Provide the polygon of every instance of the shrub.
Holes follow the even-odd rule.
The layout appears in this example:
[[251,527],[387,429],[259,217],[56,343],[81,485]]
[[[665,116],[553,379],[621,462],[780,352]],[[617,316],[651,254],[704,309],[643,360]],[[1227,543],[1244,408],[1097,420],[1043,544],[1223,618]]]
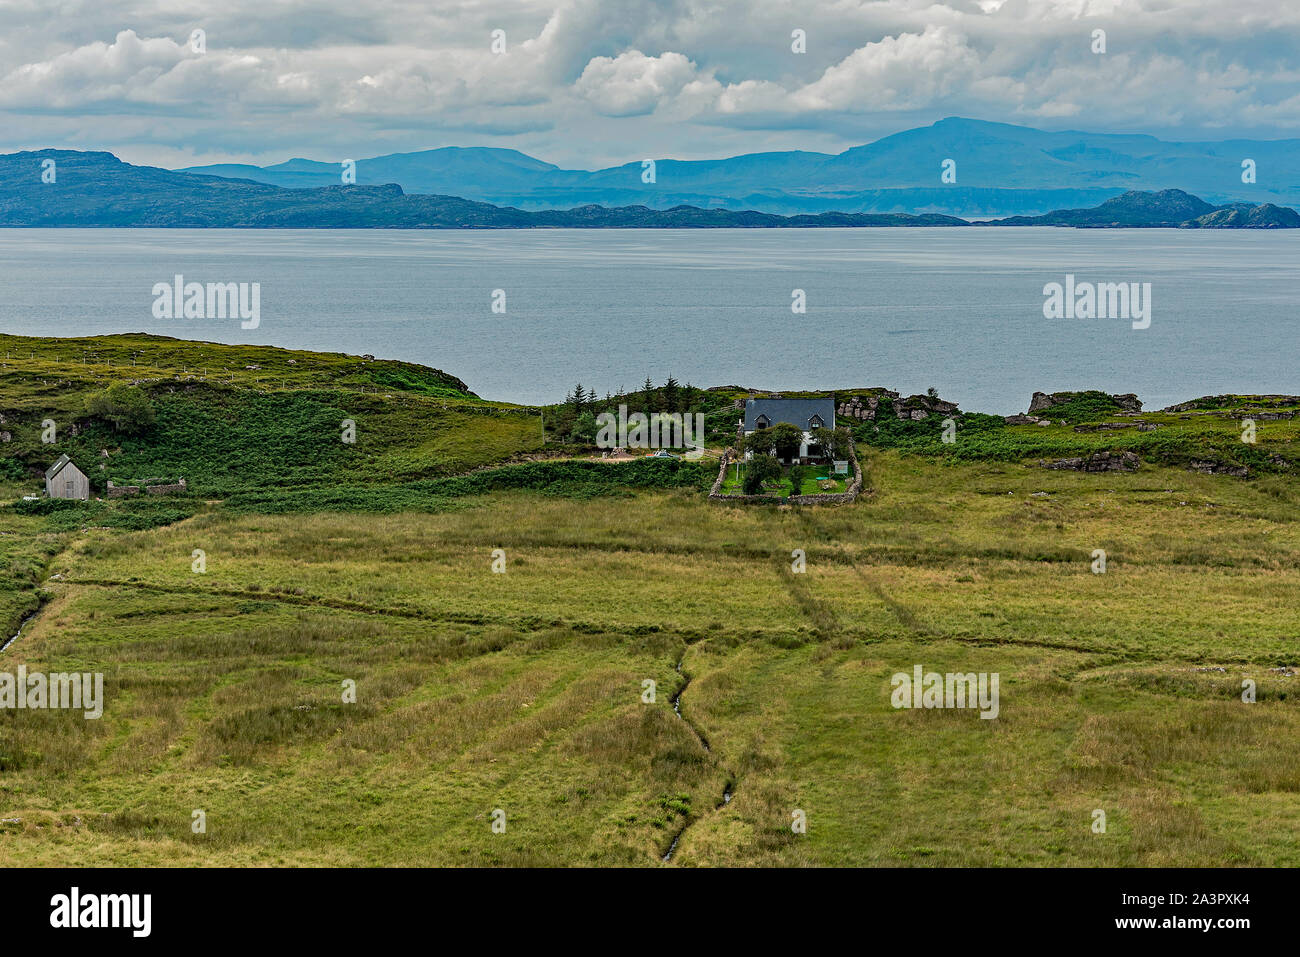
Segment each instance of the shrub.
[[810,474],[810,469],[799,465],[794,465],[789,470],[788,474],[792,487],[792,494],[800,494],[803,483]]
[[150,397],[140,388],[123,383],[115,383],[102,392],[92,394],[87,400],[86,414],[112,424],[115,431],[130,434],[138,434],[148,430],[156,421],[156,414]]
[[749,495],[762,494],[762,484],[766,481],[779,479],[781,472],[780,463],[774,458],[767,455],[756,455],[747,463],[742,486],[743,493]]

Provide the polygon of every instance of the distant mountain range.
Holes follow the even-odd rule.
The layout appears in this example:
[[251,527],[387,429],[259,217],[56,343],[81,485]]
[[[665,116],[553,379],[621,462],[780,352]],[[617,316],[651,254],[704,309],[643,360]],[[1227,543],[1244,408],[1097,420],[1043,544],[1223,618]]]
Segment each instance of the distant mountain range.
[[[1042,214],[1054,209],[1091,207],[1129,190],[1158,190],[1172,185],[1196,194],[1215,206],[1233,203],[1300,205],[1300,140],[1174,143],[1144,135],[1046,131],[1006,124],[951,117],[929,126],[895,134],[836,155],[802,151],[756,153],[715,160],[656,160],[654,183],[642,183],[642,161],[594,171],[567,170],[511,149],[453,147],[359,159],[355,164],[358,185],[399,184],[405,193],[450,195],[529,211],[595,204],[607,207],[637,205],[665,211],[679,205],[788,215],[835,211],[845,213],[934,213],[970,218]],[[193,167],[182,171],[302,189],[340,185],[340,163],[294,159],[268,167],[233,164]],[[947,158],[956,161],[956,183],[940,183],[942,164]],[[1257,183],[1242,183],[1242,162],[1253,159]]]
[[[568,209],[529,211],[442,195],[407,194],[399,184],[287,188],[249,181],[129,165],[108,153],[44,150],[0,155],[0,226],[23,227],[424,228],[644,228],[940,226],[1000,225],[1123,226],[1173,226],[1219,228],[1292,228],[1300,226],[1300,214],[1277,205],[1240,203],[1216,207],[1181,190],[1131,191],[1091,209],[1061,210],[1037,217],[1017,217],[973,224],[961,218],[940,214],[826,212],[786,216],[754,210],[704,209],[686,205],[658,211],[643,205],[607,208],[594,204]],[[53,173],[53,182],[42,181],[46,169]]]

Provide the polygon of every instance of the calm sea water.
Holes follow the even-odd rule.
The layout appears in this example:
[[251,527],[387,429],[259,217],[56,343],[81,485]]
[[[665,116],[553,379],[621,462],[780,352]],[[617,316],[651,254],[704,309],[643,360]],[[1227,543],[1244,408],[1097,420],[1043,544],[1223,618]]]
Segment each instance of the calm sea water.
[[[578,381],[602,394],[671,375],[698,386],[730,384],[773,389],[885,386],[910,394],[933,386],[967,410],[1006,413],[1025,410],[1032,392],[1087,388],[1138,393],[1149,408],[1219,392],[1300,392],[1300,322],[1296,292],[1300,231],[1073,230],[1040,228],[807,230],[458,231],[0,230],[0,332],[62,337],[138,331],[230,343],[247,342],[412,360],[451,372],[484,397],[528,403],[559,400]],[[152,287],[179,273],[188,281],[261,283],[261,327],[244,331],[237,320],[154,319]],[[1122,319],[1044,319],[1043,286],[1071,274],[1082,281],[1152,283],[1151,328],[1136,331]],[[806,291],[807,313],[791,313],[795,288]],[[491,312],[493,290],[505,290],[506,315]]]

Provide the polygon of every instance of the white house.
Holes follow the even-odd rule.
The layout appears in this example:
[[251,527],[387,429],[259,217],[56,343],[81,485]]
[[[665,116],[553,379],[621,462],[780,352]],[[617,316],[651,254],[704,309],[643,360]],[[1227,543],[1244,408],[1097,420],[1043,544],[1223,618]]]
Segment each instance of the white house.
[[745,437],[780,423],[790,423],[803,430],[803,440],[799,452],[800,459],[822,455],[816,434],[822,428],[835,429],[835,404],[832,396],[813,398],[751,398],[746,400],[742,429]]

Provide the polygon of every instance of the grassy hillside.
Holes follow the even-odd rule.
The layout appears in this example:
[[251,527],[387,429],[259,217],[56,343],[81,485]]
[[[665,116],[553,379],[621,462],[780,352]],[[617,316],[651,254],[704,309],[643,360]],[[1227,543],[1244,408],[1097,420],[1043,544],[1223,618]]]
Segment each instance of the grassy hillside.
[[[852,507],[821,510],[722,509],[685,490],[574,502],[525,491],[495,492],[455,511],[420,515],[242,516],[215,510],[171,527],[135,532],[91,531],[53,561],[52,602],[5,656],[7,666],[104,669],[109,707],[97,723],[64,714],[0,713],[0,761],[5,859],[23,863],[656,865],[678,835],[674,864],[1272,864],[1300,864],[1300,767],[1290,743],[1298,732],[1294,596],[1300,584],[1296,489],[1165,469],[1097,478],[994,463],[956,468],[888,451],[872,459],[873,499]],[[888,676],[919,663],[930,669],[1000,672],[1003,698],[997,722],[959,711],[893,711]],[[794,808],[807,812],[808,834],[796,837],[787,826]],[[1239,701],[1242,677],[1259,681],[1258,703]],[[807,575],[790,574],[790,550],[807,551]],[[1106,575],[1089,570],[1094,547],[1111,554]],[[191,810],[207,811],[208,834],[190,833]],[[208,551],[206,574],[190,571],[193,548]],[[1106,810],[1108,833],[1091,833],[1091,812]],[[491,832],[493,809],[506,810],[507,833]],[[341,702],[343,680],[357,681],[357,703]],[[505,549],[506,573],[490,571],[494,548]],[[656,703],[642,703],[644,680],[657,681]]]
[[[1198,399],[1168,411],[1125,412],[1104,392],[1082,392],[1069,401],[1037,413],[1050,424],[1007,425],[1001,417],[974,413],[955,414],[955,442],[943,442],[943,415],[933,414],[920,421],[898,419],[894,414],[894,400],[882,396],[876,420],[856,424],[851,431],[859,445],[893,449],[953,461],[1038,461],[1090,455],[1102,451],[1135,452],[1144,462],[1188,467],[1194,461],[1211,462],[1223,468],[1245,468],[1252,474],[1288,474],[1300,465],[1300,397],[1215,396]],[[1244,420],[1254,421],[1253,442],[1243,441]]]
[[[0,475],[14,481],[36,477],[59,453],[68,453],[89,476],[96,493],[111,479],[120,485],[185,477],[195,496],[213,498],[239,490],[400,481],[407,478],[454,474],[536,450],[541,446],[541,422],[536,411],[480,400],[455,376],[409,363],[251,346],[228,346],[138,335],[76,339],[38,339],[0,335],[0,414],[10,439],[0,446]],[[129,434],[87,413],[87,400],[114,383],[131,383],[147,395],[156,419],[151,427]],[[42,443],[45,420],[55,422],[57,443]],[[355,442],[344,442],[344,420],[355,422]]]
[[[0,855],[13,864],[582,865],[728,865],[1300,865],[1296,594],[1300,594],[1300,484],[1287,472],[1293,420],[1260,419],[1258,444],[1238,450],[1242,411],[1287,413],[1284,398],[1212,396],[1175,411],[1127,416],[1091,393],[1044,412],[1052,426],[1013,426],[971,413],[959,416],[958,442],[942,443],[936,421],[883,417],[856,425],[868,494],[849,507],[725,507],[704,499],[715,465],[678,460],[588,461],[576,443],[542,445],[537,412],[477,399],[452,378],[414,367],[393,387],[391,364],[257,349],[222,382],[189,366],[194,348],[224,359],[223,347],[130,337],[81,341],[104,360],[81,365],[69,340],[9,340],[1,382],[12,500],[37,485],[27,474],[57,450],[104,461],[95,479],[187,475],[189,495],[80,504],[37,502],[0,507],[0,613],[21,636],[0,655],[0,670],[103,671],[105,714],[0,710]],[[924,669],[1000,674],[1001,714],[891,708],[891,674]],[[156,409],[154,425],[128,436],[77,410],[113,378],[131,375]],[[1141,450],[1138,472],[1092,474],[1039,468],[1037,458],[1119,446]],[[1188,469],[1205,452],[1253,464],[1248,480]],[[39,442],[41,418],[76,424],[53,450]],[[716,390],[712,414],[732,416],[733,390]],[[337,439],[345,414],[359,426],[355,447]],[[1257,702],[1241,701],[1242,680],[1257,682]],[[207,833],[192,833],[193,810],[206,811]],[[807,814],[807,834],[790,831],[794,810]],[[506,812],[506,833],[491,830],[494,809]],[[1096,809],[1107,813],[1106,834],[1091,830]],[[806,573],[792,571],[793,550],[806,553]]]

